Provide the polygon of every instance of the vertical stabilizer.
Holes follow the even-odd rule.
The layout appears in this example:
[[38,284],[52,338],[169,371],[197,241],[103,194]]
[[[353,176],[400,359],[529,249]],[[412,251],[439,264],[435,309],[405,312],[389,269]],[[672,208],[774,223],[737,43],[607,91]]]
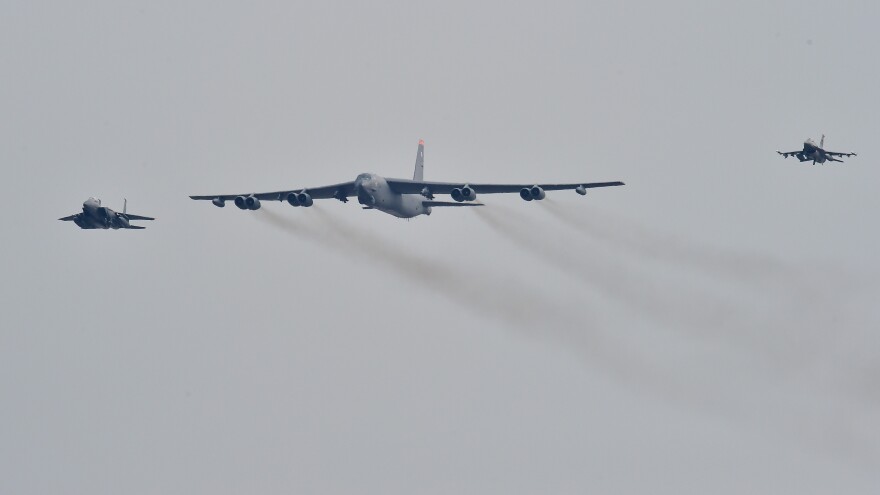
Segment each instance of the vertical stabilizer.
[[824,142],[825,136],[823,133],[821,136],[820,143],[819,147],[824,149]]
[[424,141],[420,139],[418,144],[418,148],[413,178],[414,181],[423,181],[424,174]]
[[123,214],[126,214],[127,212],[127,200],[125,197],[124,200]]

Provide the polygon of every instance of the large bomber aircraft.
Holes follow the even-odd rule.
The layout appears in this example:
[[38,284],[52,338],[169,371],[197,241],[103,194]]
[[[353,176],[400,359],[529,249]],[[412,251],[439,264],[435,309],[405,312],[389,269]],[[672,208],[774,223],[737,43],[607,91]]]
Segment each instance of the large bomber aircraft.
[[814,166],[817,162],[823,165],[826,161],[843,163],[844,161],[834,158],[840,156],[858,156],[853,152],[837,152],[827,151],[823,149],[825,137],[823,133],[819,146],[811,139],[807,139],[803,144],[803,150],[787,152],[776,151],[785,158],[792,156],[796,156],[800,162],[811,161]]
[[[424,141],[419,140],[413,179],[402,179],[386,178],[372,173],[362,173],[353,181],[318,187],[292,189],[262,193],[190,196],[193,200],[209,200],[218,207],[223,207],[227,201],[232,201],[241,210],[259,210],[262,201],[286,201],[293,206],[311,207],[316,199],[335,199],[346,203],[349,197],[356,197],[364,209],[373,209],[401,218],[411,218],[420,215],[430,215],[433,207],[481,206],[476,200],[478,194],[517,193],[526,201],[541,200],[545,198],[545,191],[574,190],[581,195],[585,195],[588,189],[593,188],[624,185],[624,182],[585,182],[558,184],[473,184],[462,182],[429,182],[423,180],[424,164]],[[435,194],[449,194],[454,201],[435,201]]]
[[72,221],[82,229],[144,229],[146,227],[131,225],[129,220],[155,220],[151,217],[135,215],[127,213],[127,200],[125,200],[122,214],[107,207],[101,206],[101,200],[90,196],[83,204],[83,212],[61,218],[58,220],[65,221]]

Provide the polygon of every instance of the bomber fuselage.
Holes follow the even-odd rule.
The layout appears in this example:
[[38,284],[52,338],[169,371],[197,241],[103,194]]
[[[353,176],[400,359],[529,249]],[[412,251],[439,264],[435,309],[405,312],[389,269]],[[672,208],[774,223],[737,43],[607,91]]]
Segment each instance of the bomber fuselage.
[[431,207],[423,204],[425,200],[424,196],[413,194],[399,194],[391,189],[384,177],[368,173],[363,173],[358,176],[354,184],[359,203],[368,208],[375,209],[399,218],[412,218],[419,215],[431,215]]

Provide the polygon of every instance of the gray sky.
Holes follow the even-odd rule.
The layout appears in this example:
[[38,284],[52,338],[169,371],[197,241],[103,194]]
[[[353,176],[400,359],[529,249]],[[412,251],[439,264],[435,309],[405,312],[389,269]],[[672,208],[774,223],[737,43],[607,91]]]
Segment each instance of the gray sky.
[[[880,485],[880,311],[877,307],[879,174],[874,157],[880,78],[877,2],[551,2],[546,5],[503,2],[268,2],[228,5],[211,2],[11,2],[0,3],[0,158],[4,198],[0,337],[0,493],[685,493],[875,493]],[[255,213],[191,202],[186,195],[269,190],[350,180],[362,171],[409,177],[419,137],[425,139],[427,180],[530,181],[624,180],[628,186],[578,195],[556,192],[545,205],[492,196],[483,210],[447,209],[409,222],[331,201],[310,210],[272,203]],[[108,205],[159,218],[143,232],[83,231],[55,219],[75,212],[90,194]],[[861,153],[843,165],[807,166],[776,156],[824,133],[828,149]]]

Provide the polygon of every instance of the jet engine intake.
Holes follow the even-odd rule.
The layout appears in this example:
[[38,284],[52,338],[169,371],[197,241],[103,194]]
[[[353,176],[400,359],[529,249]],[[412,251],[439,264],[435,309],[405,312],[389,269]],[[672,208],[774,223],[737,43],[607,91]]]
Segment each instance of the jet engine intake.
[[260,209],[261,205],[260,200],[252,195],[245,198],[245,204],[248,209],[252,210],[256,210]]
[[521,198],[526,201],[532,201],[531,189],[529,188],[525,188],[521,189],[520,194]]
[[536,185],[530,189],[530,194],[533,200],[541,200],[545,198],[546,194],[544,190],[540,187]]
[[297,193],[293,192],[287,194],[286,201],[292,206],[296,207],[300,205]]
[[468,185],[466,185],[461,188],[455,188],[451,191],[451,195],[452,199],[458,202],[468,201],[472,201],[476,199],[476,192]]
[[469,185],[465,185],[465,186],[461,188],[461,192],[462,196],[465,201],[474,201],[476,198],[476,192]]
[[574,190],[580,195],[586,195],[587,193],[587,192],[586,188],[582,185],[580,185]]
[[213,199],[212,198],[212,202],[215,206],[220,207],[224,207],[225,205],[225,200],[222,198],[218,197]]
[[300,206],[309,207],[313,205],[313,200],[309,194],[305,192],[301,192],[297,194],[297,199],[300,205]]
[[243,210],[248,209],[248,207],[246,203],[246,198],[243,196],[237,196],[234,200],[234,204],[239,208]]

